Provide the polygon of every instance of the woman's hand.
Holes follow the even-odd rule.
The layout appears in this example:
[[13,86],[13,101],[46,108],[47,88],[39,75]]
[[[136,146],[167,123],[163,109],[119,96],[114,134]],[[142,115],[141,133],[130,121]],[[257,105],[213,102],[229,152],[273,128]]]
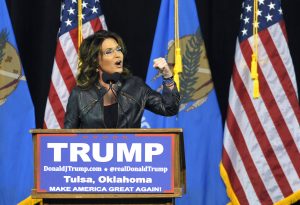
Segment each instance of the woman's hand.
[[153,60],[153,67],[154,67],[159,70],[159,71],[163,76],[164,79],[169,78],[173,76],[172,72],[169,67],[167,62],[166,62],[165,58],[159,57],[161,58],[157,58]]

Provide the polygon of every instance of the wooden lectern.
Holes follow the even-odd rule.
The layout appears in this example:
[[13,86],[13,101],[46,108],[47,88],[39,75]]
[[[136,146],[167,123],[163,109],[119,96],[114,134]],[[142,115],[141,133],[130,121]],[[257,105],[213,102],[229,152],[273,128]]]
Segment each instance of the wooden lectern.
[[[128,204],[137,205],[171,205],[175,204],[175,198],[182,197],[186,190],[184,146],[183,134],[182,129],[36,129],[32,130],[34,146],[34,187],[32,190],[32,199],[41,199],[43,204],[73,204],[130,205]],[[170,184],[171,189],[158,192],[142,192],[132,191],[140,189],[140,187],[127,187],[127,190],[119,186],[118,191],[111,191],[110,187],[104,192],[99,192],[94,190],[90,192],[85,190],[77,192],[72,191],[83,187],[60,187],[51,185],[49,189],[44,187],[49,183],[62,178],[62,182],[72,184],[72,180],[78,182],[88,182],[90,178],[81,178],[78,176],[69,180],[69,176],[47,178],[48,176],[58,174],[69,175],[62,171],[64,166],[57,166],[56,168],[45,166],[45,161],[50,157],[45,157],[45,150],[50,150],[53,155],[53,164],[61,162],[68,154],[71,164],[75,161],[90,161],[89,156],[95,153],[88,149],[96,148],[97,146],[99,150],[97,160],[102,160],[103,152],[99,147],[103,145],[117,147],[118,137],[122,142],[123,156],[118,155],[118,162],[128,158],[137,160],[129,166],[131,170],[144,159],[151,168],[151,159],[161,160],[159,154],[164,153],[170,154],[170,169],[165,173],[143,172],[138,174],[152,174],[159,179],[155,182],[165,180],[162,176],[167,174],[166,186]],[[143,142],[139,148],[138,140],[146,141],[151,140],[160,140],[163,142],[170,138],[171,144],[170,148],[161,146],[160,143]],[[98,173],[103,174],[110,165],[97,161],[99,166],[104,164],[105,169]],[[129,171],[131,173],[125,172],[117,172],[121,177],[124,173],[134,177],[136,173]],[[127,178],[123,176],[124,180],[135,182],[141,178]],[[133,138],[135,143],[131,142],[128,145],[129,148],[124,149],[129,138]],[[145,149],[141,156],[137,156],[141,151],[141,149]],[[121,170],[122,168],[113,166],[113,169]],[[90,145],[81,142],[85,142],[90,139]],[[104,144],[109,138],[111,143]],[[138,169],[147,169],[145,165]],[[93,142],[99,142],[95,147]],[[58,148],[54,147],[61,142]],[[73,154],[74,148],[77,155]],[[54,172],[46,172],[51,169]],[[63,139],[68,139],[65,143]],[[161,149],[155,148],[156,145]],[[150,148],[146,148],[149,144]],[[110,149],[106,148],[106,152]],[[56,137],[59,140],[55,141]],[[128,191],[131,188],[132,192]],[[97,183],[99,183],[99,176]],[[149,177],[150,182],[152,178]],[[148,156],[150,151],[150,157]]]

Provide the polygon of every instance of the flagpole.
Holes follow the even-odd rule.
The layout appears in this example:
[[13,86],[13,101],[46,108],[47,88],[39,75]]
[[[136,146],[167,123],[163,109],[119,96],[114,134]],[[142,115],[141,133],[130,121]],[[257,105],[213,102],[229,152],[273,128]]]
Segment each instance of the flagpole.
[[78,0],[78,53],[77,51],[78,55],[78,59],[77,66],[78,64],[78,69],[80,68],[80,64],[81,64],[79,57],[79,49],[83,39],[82,36],[82,0]]
[[253,51],[251,65],[251,77],[253,81],[253,98],[257,99],[260,95],[259,90],[259,84],[257,68],[258,64],[258,0],[254,0],[253,19]]
[[175,64],[173,72],[174,72],[174,80],[176,84],[179,91],[180,91],[180,82],[179,73],[182,73],[182,59],[180,46],[179,31],[179,22],[178,5],[178,0],[174,0],[174,20],[175,36],[174,34],[175,40],[174,38],[175,44]]
[[82,0],[78,0],[78,50],[80,46],[83,38],[82,37]]

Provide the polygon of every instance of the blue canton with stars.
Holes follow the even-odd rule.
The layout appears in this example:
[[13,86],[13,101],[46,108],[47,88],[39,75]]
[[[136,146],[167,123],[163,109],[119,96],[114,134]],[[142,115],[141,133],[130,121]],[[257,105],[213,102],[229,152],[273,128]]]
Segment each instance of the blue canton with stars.
[[[66,0],[62,3],[61,10],[61,25],[60,30],[58,36],[60,36],[65,33],[70,31],[78,26],[78,7],[77,0]],[[86,0],[82,1],[82,24],[83,24],[103,14],[100,8],[100,4],[99,0]]]
[[[258,31],[260,31],[282,20],[282,11],[280,3],[280,1],[276,0],[258,0]],[[242,5],[242,13],[240,18],[241,20],[241,24],[239,36],[239,40],[240,42],[252,36],[253,32],[253,26],[252,28],[253,19],[254,5],[254,1],[252,0],[245,0]]]

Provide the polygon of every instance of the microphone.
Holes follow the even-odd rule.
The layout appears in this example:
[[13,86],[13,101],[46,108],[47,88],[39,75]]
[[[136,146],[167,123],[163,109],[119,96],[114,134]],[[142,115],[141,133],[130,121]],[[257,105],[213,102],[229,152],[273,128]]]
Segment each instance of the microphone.
[[119,81],[121,74],[116,72],[117,73],[108,74],[110,73],[103,72],[102,76],[102,80],[107,84],[114,84]]
[[[118,82],[120,78],[120,74],[118,73],[109,74],[105,72],[103,72],[102,77],[103,81],[107,84],[109,84],[109,87],[99,99],[92,101],[92,103],[88,105],[84,106],[82,110],[84,115],[88,113],[96,104],[96,103],[100,102],[105,95],[111,90],[113,90],[112,85],[117,82]],[[116,94],[114,93],[113,93],[114,95]]]
[[129,122],[127,116],[125,114],[123,107],[119,101],[118,96],[115,89],[111,86],[114,84],[118,82],[121,76],[121,74],[116,72],[111,74],[104,72],[102,74],[102,80],[107,84],[109,84],[109,88],[105,94],[110,90],[112,91],[112,93],[115,97],[116,101],[120,108],[120,110],[125,116],[126,124],[127,124],[126,128],[127,127],[129,126]]

